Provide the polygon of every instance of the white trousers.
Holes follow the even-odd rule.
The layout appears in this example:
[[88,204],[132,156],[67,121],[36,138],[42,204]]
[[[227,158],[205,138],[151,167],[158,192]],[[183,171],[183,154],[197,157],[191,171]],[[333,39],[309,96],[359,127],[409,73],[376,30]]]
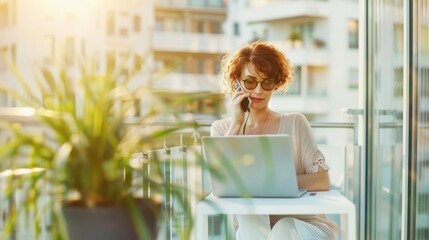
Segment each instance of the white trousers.
[[286,217],[279,220],[272,229],[271,229],[268,215],[237,215],[237,217],[239,228],[236,233],[236,240],[316,240],[329,239],[328,235],[316,226],[295,218]]

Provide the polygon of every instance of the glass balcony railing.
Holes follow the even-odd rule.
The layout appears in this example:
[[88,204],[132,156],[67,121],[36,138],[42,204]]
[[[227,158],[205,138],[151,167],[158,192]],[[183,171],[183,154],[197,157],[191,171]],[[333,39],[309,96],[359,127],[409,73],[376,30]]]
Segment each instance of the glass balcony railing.
[[[147,149],[133,155],[132,165],[138,171],[150,173],[151,159],[162,159],[164,163],[162,169],[166,181],[184,186],[191,190],[185,198],[189,200],[190,206],[193,210],[202,197],[211,191],[206,173],[196,162],[201,159],[201,148],[200,141],[201,137],[209,134],[212,121],[196,121],[192,127],[185,128],[163,139],[152,149]],[[330,131],[334,130],[347,136],[348,141],[318,144],[325,157],[330,167],[331,187],[337,189],[359,206],[360,182],[361,168],[359,167],[362,160],[362,147],[357,144],[357,123],[311,122],[311,125],[315,132],[316,138],[319,130],[327,129]],[[186,209],[182,209],[171,195],[160,193],[165,209],[171,209],[163,220],[165,230],[160,234],[165,234],[165,239],[179,239],[177,233],[179,229],[183,229],[189,222],[184,218]],[[209,219],[211,239],[227,239],[226,236],[233,234],[229,216],[213,216]],[[156,122],[143,125],[136,125],[130,120],[127,125],[141,130],[143,138],[145,133],[155,129],[177,126],[178,122]],[[33,117],[16,115],[10,116],[0,116],[8,121],[19,122],[33,131],[40,131],[40,127]],[[139,190],[135,194],[142,196],[148,196],[156,193],[151,193],[149,184],[136,177],[133,181]],[[31,236],[33,230],[19,227],[17,234]],[[42,236],[48,236],[49,218],[45,218]],[[7,215],[7,210],[0,207],[1,215]],[[328,216],[335,220],[337,216]],[[24,227],[24,218],[21,223]],[[176,162],[182,163],[177,166]]]

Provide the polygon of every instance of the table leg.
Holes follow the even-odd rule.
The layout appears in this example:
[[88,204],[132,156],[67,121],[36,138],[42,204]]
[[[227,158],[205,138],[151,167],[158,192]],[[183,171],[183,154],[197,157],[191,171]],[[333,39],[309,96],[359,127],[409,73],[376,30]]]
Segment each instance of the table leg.
[[356,217],[354,211],[349,211],[349,212],[341,214],[340,240],[341,239],[356,240],[357,236],[356,227]]
[[197,210],[196,218],[196,222],[195,226],[196,230],[196,240],[204,240],[208,238],[208,220],[207,215],[206,215],[202,213],[198,213],[198,211]]
[[351,210],[353,211],[349,211],[348,216],[348,220],[349,224],[348,229],[349,227],[349,239],[354,240],[356,240],[357,236],[356,225],[356,220],[355,209]]

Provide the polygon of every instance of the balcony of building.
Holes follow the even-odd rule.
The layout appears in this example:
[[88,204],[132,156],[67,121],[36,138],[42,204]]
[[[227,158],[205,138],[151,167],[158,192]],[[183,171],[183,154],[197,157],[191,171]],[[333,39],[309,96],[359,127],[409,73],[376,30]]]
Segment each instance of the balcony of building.
[[[201,157],[201,137],[209,135],[211,125],[213,121],[198,121],[191,127],[185,127],[159,141],[159,148],[149,149],[133,154],[133,158],[130,164],[135,167],[136,171],[147,171],[151,166],[151,161],[160,156],[169,167],[165,169],[165,176],[171,183],[183,185],[189,189],[187,198],[193,210],[199,202],[196,193],[202,191],[206,193],[211,191],[207,172],[191,164],[197,162]],[[352,177],[361,174],[356,166],[361,161],[361,147],[355,141],[355,124],[351,122],[336,123],[324,122],[311,122],[311,126],[315,131],[317,140],[323,135],[323,131],[327,130],[331,133],[333,132],[348,136],[346,141],[339,140],[331,144],[320,144],[320,148],[325,155],[331,167],[330,173],[332,187],[338,190],[359,206],[358,194],[359,181]],[[176,233],[186,226],[188,220],[177,216],[183,216],[183,209],[175,205],[175,199],[171,199],[170,195],[166,194],[162,200],[171,210],[162,221],[167,223],[168,228],[163,231],[160,239],[180,239]],[[4,109],[0,113],[1,119],[22,124],[31,131],[41,131],[42,127],[35,117],[30,109]],[[227,239],[231,233],[231,229],[226,227],[228,223],[227,216],[214,216],[209,219],[209,231],[210,239]],[[149,122],[143,125],[137,123],[139,119],[130,119],[123,124],[141,130],[142,136],[146,133],[159,128],[169,128],[184,123],[179,121],[171,121]],[[20,216],[16,233],[17,239],[35,239],[35,231],[25,224],[24,216]],[[52,221],[46,214],[42,218],[41,228],[38,232],[40,239],[49,239],[49,231]],[[136,194],[150,194],[148,187],[140,178],[135,178],[134,182],[139,190]],[[4,216],[9,216],[8,208],[0,208],[0,213]],[[22,189],[15,189],[18,200],[23,197]],[[173,161],[183,161],[184,165],[173,164]],[[43,199],[51,197],[43,195],[39,197]],[[336,216],[330,216],[333,220],[337,221]],[[5,223],[0,221],[0,227]]]
[[230,44],[228,44],[228,38],[223,34],[201,33],[185,32],[154,31],[152,42],[152,47],[153,51],[168,52],[177,52],[200,53],[207,53],[222,54],[227,52],[231,50]]
[[154,5],[157,10],[164,9],[175,10],[198,11],[208,11],[206,10],[212,11],[217,10],[223,12],[225,12],[227,6],[224,0],[156,0]]
[[323,18],[327,18],[332,12],[332,6],[329,1],[323,0],[289,0],[285,1],[273,0],[251,0],[248,5],[243,12],[243,20],[251,23],[271,21],[275,20],[284,19],[294,19],[307,20]]
[[312,37],[313,33],[309,34],[305,32],[301,32],[293,30],[290,30],[288,34],[286,34],[286,39],[281,40],[269,41],[272,43],[285,53],[294,65],[314,65],[323,66],[329,64],[329,59],[330,51],[324,38],[313,36]]

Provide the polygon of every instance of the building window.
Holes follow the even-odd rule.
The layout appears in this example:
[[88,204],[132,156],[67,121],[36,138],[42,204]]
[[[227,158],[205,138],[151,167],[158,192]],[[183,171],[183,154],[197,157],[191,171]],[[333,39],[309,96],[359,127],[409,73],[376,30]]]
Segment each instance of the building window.
[[4,93],[0,93],[0,106],[5,107],[16,107],[16,101],[10,94]]
[[134,32],[140,32],[141,30],[141,17],[139,15],[135,15],[133,18],[133,26]]
[[0,3],[0,27],[2,27],[7,26],[8,22],[9,12],[9,7],[7,3]]
[[200,33],[204,33],[205,31],[205,22],[202,20],[198,20],[194,19],[192,22],[191,29],[192,32]]
[[200,7],[206,6],[206,4],[205,0],[191,0],[190,3],[191,6]]
[[66,37],[65,41],[64,58],[65,64],[68,66],[72,66],[74,62],[75,48],[75,42],[74,37]]
[[144,63],[144,58],[141,56],[137,54],[135,55],[134,56],[134,70],[140,70],[142,67]]
[[7,61],[10,60],[14,63],[16,62],[16,46],[15,44],[11,44],[9,48],[5,46],[0,48],[0,71],[2,71],[7,70],[8,66],[8,65]]
[[214,75],[212,74],[214,74],[214,70],[213,65],[214,59],[211,59],[209,58],[205,60],[204,69],[205,67],[204,74]]
[[349,68],[348,79],[348,85],[349,89],[358,89],[359,81],[358,73],[358,69],[354,68],[350,69]]
[[16,45],[14,44],[13,43],[10,47],[10,56],[13,63],[16,63]]
[[16,0],[11,0],[10,2],[10,4],[11,2],[10,7],[11,23],[14,24],[16,24]]
[[7,64],[6,60],[7,56],[7,47],[0,47],[0,71],[3,71],[7,69]]
[[0,106],[7,107],[8,105],[8,95],[7,95],[4,93],[0,92]]
[[128,52],[119,52],[118,55],[118,64],[122,66],[126,65],[129,61],[130,63],[131,56],[130,58],[130,53]]
[[302,79],[301,74],[301,66],[294,67],[292,83],[289,86],[287,92],[290,95],[300,95],[301,91],[301,83]]
[[205,63],[204,59],[197,59],[198,68],[197,71],[198,74],[204,74],[205,72]]
[[420,92],[421,97],[429,98],[429,87],[424,87],[426,84],[426,86],[428,85],[429,75],[429,68],[427,67],[421,67],[419,71],[419,76],[418,76],[420,84]]
[[184,32],[185,30],[185,25],[183,19],[180,19],[178,18],[174,20],[175,24],[174,29],[174,31],[179,32]]
[[212,59],[210,60],[210,64],[209,68],[212,70],[209,70],[209,73],[213,75],[219,74],[221,72],[220,69],[220,61],[217,59]]
[[[288,36],[288,39],[294,43],[294,48],[298,48],[302,46],[303,44],[307,44],[309,40],[310,41],[312,42],[314,38],[314,24],[312,23],[307,23],[303,24],[299,24],[293,25]],[[266,36],[268,36],[268,32],[265,32]],[[263,31],[268,31],[268,29],[267,29]]]
[[205,25],[204,21],[200,20],[198,21],[196,21],[196,32],[200,33],[204,33],[205,32],[204,29],[204,25]]
[[402,97],[403,95],[403,69],[402,67],[400,68],[395,68],[394,71],[394,96],[397,97]]
[[429,26],[427,25],[421,25],[421,28],[420,33],[421,31],[419,43],[421,48],[421,52],[427,54],[429,54]]
[[240,27],[239,23],[235,22],[233,26],[233,30],[234,36],[240,36]]
[[349,44],[349,48],[353,49],[357,49],[359,45],[358,44],[359,40],[358,25],[358,20],[357,20],[352,19],[348,20],[348,30]]
[[128,33],[128,29],[124,27],[122,28],[120,28],[119,31],[119,35],[122,37],[127,37],[129,32]]
[[190,6],[203,7],[224,7],[225,5],[225,0],[190,0],[188,1]]
[[327,87],[328,85],[327,83],[328,79],[327,70],[325,67],[313,66],[308,66],[307,69],[307,92],[309,95],[316,96],[326,96],[328,91]]
[[182,65],[184,65],[184,72],[189,73],[198,73],[198,61],[194,57],[190,57],[185,60],[186,62],[187,63]]
[[213,22],[209,22],[208,26],[209,28],[208,33],[221,34],[222,32],[221,23],[217,21],[211,21]]
[[94,65],[94,70],[98,71],[98,69],[99,71],[101,66],[101,62],[100,58],[101,60],[100,54],[101,56],[100,52],[96,51],[95,51],[92,58],[91,59],[91,63],[93,67]]
[[394,44],[395,52],[400,53],[404,52],[403,51],[403,25],[401,24],[395,24],[394,29],[394,40],[393,38]]
[[119,17],[115,19],[115,29],[118,29],[119,31],[119,35],[122,37],[127,37],[134,27],[134,23],[132,22],[130,23],[129,21],[134,19],[130,17],[128,12],[124,11],[122,11],[119,13]]
[[155,30],[158,31],[162,31],[163,29],[163,19],[161,18],[156,18],[155,21]]
[[106,61],[107,70],[110,71],[114,69],[116,65],[116,53],[113,51],[108,51],[106,55],[107,55],[106,58],[107,63]]
[[115,34],[115,15],[114,11],[109,11],[107,14],[107,27],[106,25],[107,31],[107,35],[109,35],[111,36]]
[[[185,24],[183,19],[179,18],[169,18],[157,17],[155,21],[155,30],[158,31],[166,31],[183,32],[185,28]],[[194,27],[194,24],[196,23],[193,23],[192,27]]]

